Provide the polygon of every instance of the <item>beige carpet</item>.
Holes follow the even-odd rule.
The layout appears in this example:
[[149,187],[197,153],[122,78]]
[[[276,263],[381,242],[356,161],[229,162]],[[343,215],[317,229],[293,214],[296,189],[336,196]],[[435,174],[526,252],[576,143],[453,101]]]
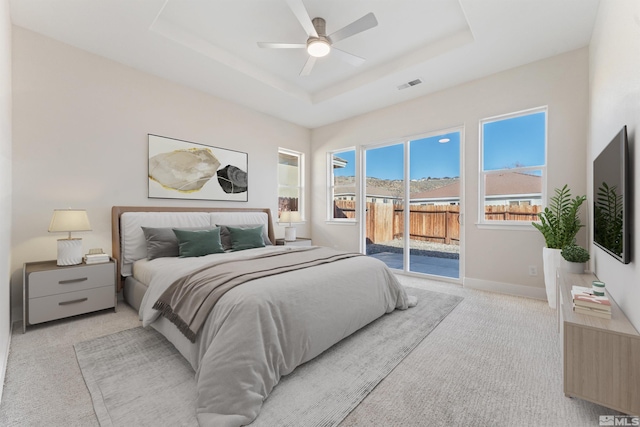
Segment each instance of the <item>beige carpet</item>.
[[[404,285],[464,296],[464,300],[342,422],[343,427],[362,426],[598,426],[598,415],[617,413],[581,400],[565,398],[562,389],[560,349],[555,320],[555,312],[548,308],[546,302],[464,289],[456,285],[403,276],[399,279]],[[140,325],[135,312],[121,303],[118,313],[106,312],[52,323],[31,328],[22,336],[20,324],[15,325],[0,412],[0,426],[97,426],[90,397],[77,364],[73,344]]]

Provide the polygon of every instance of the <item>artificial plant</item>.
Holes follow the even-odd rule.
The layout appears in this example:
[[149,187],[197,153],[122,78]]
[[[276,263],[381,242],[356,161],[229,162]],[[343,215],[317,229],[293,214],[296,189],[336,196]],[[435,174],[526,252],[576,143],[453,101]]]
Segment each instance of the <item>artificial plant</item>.
[[576,196],[573,200],[567,183],[561,189],[555,188],[555,196],[551,197],[549,206],[545,208],[543,212],[539,213],[540,223],[532,222],[532,225],[540,231],[543,235],[548,248],[559,249],[574,243],[574,239],[582,225],[578,215],[580,206],[586,200],[586,196]]

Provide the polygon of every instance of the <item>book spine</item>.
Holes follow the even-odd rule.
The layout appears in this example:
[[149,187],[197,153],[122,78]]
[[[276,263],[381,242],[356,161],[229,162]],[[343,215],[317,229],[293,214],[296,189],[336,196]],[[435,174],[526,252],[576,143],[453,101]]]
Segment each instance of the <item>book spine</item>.
[[577,313],[581,314],[590,315],[596,317],[607,319],[611,319],[611,314],[609,313],[591,310],[578,307],[574,307],[574,311]]
[[574,300],[574,305],[578,307],[584,307],[584,308],[600,310],[605,312],[609,312],[611,311],[611,307],[607,305],[595,303],[586,302],[578,300]]

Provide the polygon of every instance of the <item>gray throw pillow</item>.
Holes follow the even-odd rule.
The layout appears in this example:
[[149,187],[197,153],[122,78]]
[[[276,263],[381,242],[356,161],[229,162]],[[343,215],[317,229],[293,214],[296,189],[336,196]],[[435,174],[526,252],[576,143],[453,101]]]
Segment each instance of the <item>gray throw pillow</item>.
[[231,236],[231,251],[239,251],[248,249],[264,247],[265,246],[262,234],[262,226],[253,228],[240,228],[227,226]]
[[150,260],[163,257],[178,257],[179,253],[178,240],[172,228],[162,228],[142,227],[143,232],[147,243],[147,258]]
[[221,228],[221,240],[224,250],[231,250],[232,248],[231,235],[229,231],[228,227],[231,227],[243,229],[252,228],[256,228],[260,227],[263,239],[264,246],[273,245],[269,238],[267,228],[262,224],[239,224],[221,225],[217,224],[215,225]]
[[215,228],[210,230],[195,230],[173,229],[179,243],[179,257],[197,257],[217,253],[224,253],[220,240],[220,228]]

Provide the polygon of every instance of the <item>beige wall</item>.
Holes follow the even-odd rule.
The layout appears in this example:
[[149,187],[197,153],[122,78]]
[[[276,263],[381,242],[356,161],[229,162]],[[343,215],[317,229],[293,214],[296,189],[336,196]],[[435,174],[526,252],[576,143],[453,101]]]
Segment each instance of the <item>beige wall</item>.
[[[390,140],[464,125],[463,172],[465,198],[463,231],[465,258],[464,281],[465,285],[544,298],[541,254],[544,241],[541,235],[532,227],[521,230],[480,229],[476,224],[478,216],[478,171],[479,167],[478,134],[479,119],[541,106],[548,105],[548,173],[547,192],[568,183],[574,194],[586,194],[586,153],[588,102],[588,49],[584,48],[503,72],[440,92],[344,121],[312,130],[313,176],[312,180],[313,236],[315,243],[353,250],[358,250],[358,227],[326,224],[326,152],[346,147]],[[537,277],[529,276],[528,265],[537,265],[539,273]],[[581,232],[580,243],[586,244],[585,235]]]
[[[64,236],[48,234],[47,230],[53,209],[70,207],[87,209],[93,232],[75,233],[82,238],[85,251],[96,246],[111,251],[110,210],[113,205],[145,205],[267,207],[277,211],[277,148],[281,147],[303,152],[309,157],[310,130],[141,72],[18,27],[14,27],[13,50],[13,125],[14,133],[13,156],[13,197],[12,280],[14,316],[21,314],[21,283],[20,270],[24,262],[56,258],[56,239]],[[249,156],[249,203],[229,202],[147,199],[148,133],[247,152]],[[298,229],[300,235],[309,235],[307,227],[301,224]],[[277,228],[276,236],[284,236],[284,228]]]
[[8,354],[10,338],[10,290],[11,228],[11,143],[12,136],[11,117],[12,102],[11,91],[11,54],[12,50],[11,41],[12,32],[8,0],[0,0],[0,398],[2,394],[2,387]]
[[597,19],[590,47],[590,138],[589,155],[587,161],[589,197],[592,201],[592,162],[623,125],[627,125],[629,140],[632,197],[631,220],[632,227],[631,244],[632,263],[623,265],[600,249],[592,245],[593,263],[597,276],[606,283],[607,288],[637,329],[640,330],[640,272],[638,265],[638,255],[640,251],[640,238],[638,230],[640,223],[640,211],[638,203],[640,199],[640,190],[638,170],[640,163],[640,150],[638,150],[638,139],[640,135],[640,3],[636,0],[618,0],[614,1],[601,1]]

